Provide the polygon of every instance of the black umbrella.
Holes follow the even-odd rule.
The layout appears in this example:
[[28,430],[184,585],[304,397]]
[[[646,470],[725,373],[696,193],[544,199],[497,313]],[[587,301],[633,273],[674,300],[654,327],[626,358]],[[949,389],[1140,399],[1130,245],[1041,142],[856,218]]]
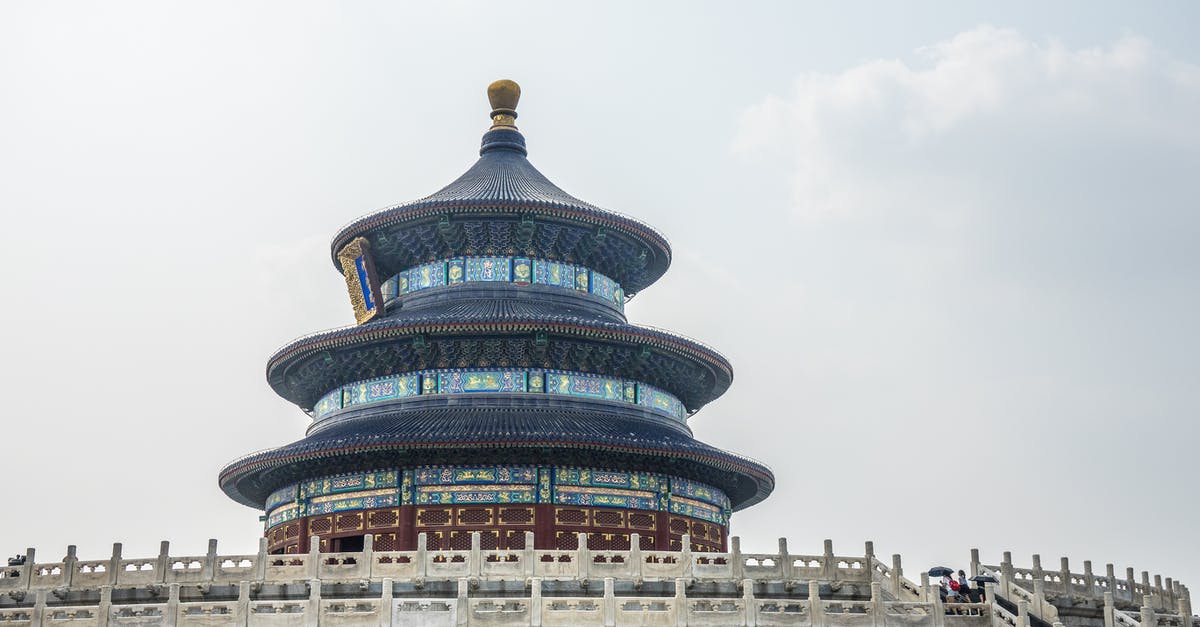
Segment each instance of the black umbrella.
[[929,569],[928,574],[931,577],[940,577],[948,575],[953,576],[955,572],[954,570],[943,566],[937,566]]
[[969,581],[974,581],[980,583],[999,583],[997,579],[990,575],[979,575],[970,578]]

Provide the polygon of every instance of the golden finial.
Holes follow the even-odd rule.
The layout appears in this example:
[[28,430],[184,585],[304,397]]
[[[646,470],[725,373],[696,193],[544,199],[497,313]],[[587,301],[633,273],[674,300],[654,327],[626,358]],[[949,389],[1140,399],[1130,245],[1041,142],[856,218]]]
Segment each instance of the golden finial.
[[519,100],[521,91],[519,85],[512,80],[502,79],[491,83],[487,89],[488,98],[492,108],[491,116],[493,120],[492,129],[503,128],[509,128],[516,129],[515,122],[517,115],[515,110]]

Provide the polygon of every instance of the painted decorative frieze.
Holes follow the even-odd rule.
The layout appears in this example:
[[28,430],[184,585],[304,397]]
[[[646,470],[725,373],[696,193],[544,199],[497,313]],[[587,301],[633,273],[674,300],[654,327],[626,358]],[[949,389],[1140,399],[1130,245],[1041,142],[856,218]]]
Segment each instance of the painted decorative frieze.
[[436,261],[409,268],[382,281],[380,288],[382,302],[386,303],[404,295],[431,288],[474,282],[505,282],[520,285],[543,285],[563,288],[596,295],[623,310],[625,298],[624,291],[616,281],[600,273],[579,265],[563,262],[523,257],[492,256],[488,257],[462,257]]

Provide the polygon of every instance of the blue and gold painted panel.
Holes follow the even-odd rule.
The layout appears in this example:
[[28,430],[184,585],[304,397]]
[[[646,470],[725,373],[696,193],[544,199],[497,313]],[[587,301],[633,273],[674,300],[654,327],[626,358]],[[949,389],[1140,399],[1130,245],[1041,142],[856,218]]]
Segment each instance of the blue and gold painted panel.
[[333,476],[311,480],[273,492],[267,500],[267,529],[303,516],[405,505],[494,504],[550,504],[610,507],[669,512],[722,524],[728,521],[729,500],[721,491],[706,484],[664,474],[591,468],[516,466],[425,466],[420,468]]
[[366,491],[353,493],[321,496],[310,499],[307,508],[307,515],[316,515],[339,512],[395,506],[400,505],[400,496],[396,488],[386,488],[378,490]]
[[564,288],[596,295],[624,310],[624,292],[615,280],[582,266],[570,263],[522,257],[459,257],[422,264],[405,270],[382,281],[380,290],[383,303],[410,293],[435,287],[473,282],[509,282],[520,285],[538,284]]
[[558,504],[613,507],[648,510],[658,510],[658,496],[653,492],[592,487],[572,486],[554,486],[554,502]]
[[270,513],[267,518],[266,525],[268,529],[299,518],[300,507],[294,503],[286,506],[278,508]]
[[730,502],[727,496],[721,491],[709,485],[686,479],[675,477],[671,479],[670,491],[673,496],[678,496],[700,501],[714,505],[722,509],[729,509]]
[[451,394],[485,392],[526,392],[526,370],[463,370],[437,374],[438,384],[437,389],[439,394]]
[[305,482],[299,485],[303,491],[303,496],[310,497],[382,488],[397,487],[398,471],[390,471],[334,476]]
[[726,518],[725,513],[722,509],[706,503],[689,499],[676,497],[672,496],[669,501],[669,511],[674,514],[678,514],[721,524],[725,524]]
[[682,403],[673,395],[656,387],[640,383],[637,387],[637,403],[642,406],[655,411],[669,415],[682,417],[685,413]]
[[418,505],[433,504],[501,504],[510,503],[533,504],[537,502],[537,490],[535,485],[459,485],[417,486],[414,500]]
[[443,485],[476,484],[536,484],[539,470],[533,466],[523,467],[519,466],[515,467],[495,466],[482,467],[436,466],[419,468],[414,471],[413,481],[416,486]]
[[312,414],[316,420],[345,407],[389,401],[418,395],[441,394],[500,393],[543,393],[600,399],[639,405],[649,410],[685,422],[687,412],[679,399],[661,389],[634,381],[611,377],[574,372],[534,369],[452,369],[426,371],[383,377],[349,384],[322,397],[313,407]]
[[662,484],[660,476],[652,473],[618,471],[574,468],[555,468],[554,478],[556,485],[566,485],[592,487],[613,487],[652,491],[657,492]]
[[297,495],[297,486],[293,485],[275,491],[268,496],[265,505],[265,510],[269,512],[282,505],[295,503]]
[[548,372],[547,377],[547,389],[549,393],[555,394],[596,398],[607,400],[622,400],[624,384],[621,379],[614,378],[563,372]]
[[378,402],[417,395],[420,391],[418,384],[418,375],[413,374],[380,378],[349,385],[343,388],[343,407],[347,406]]

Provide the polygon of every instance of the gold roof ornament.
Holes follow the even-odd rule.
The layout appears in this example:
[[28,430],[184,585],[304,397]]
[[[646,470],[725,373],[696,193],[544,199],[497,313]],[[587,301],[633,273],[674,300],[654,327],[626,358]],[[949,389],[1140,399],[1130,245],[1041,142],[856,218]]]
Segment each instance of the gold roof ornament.
[[491,129],[506,128],[516,129],[515,122],[517,115],[516,108],[520,98],[521,90],[519,85],[514,81],[507,79],[503,79],[492,82],[488,87],[487,92],[489,102],[492,108],[491,115],[493,122]]

